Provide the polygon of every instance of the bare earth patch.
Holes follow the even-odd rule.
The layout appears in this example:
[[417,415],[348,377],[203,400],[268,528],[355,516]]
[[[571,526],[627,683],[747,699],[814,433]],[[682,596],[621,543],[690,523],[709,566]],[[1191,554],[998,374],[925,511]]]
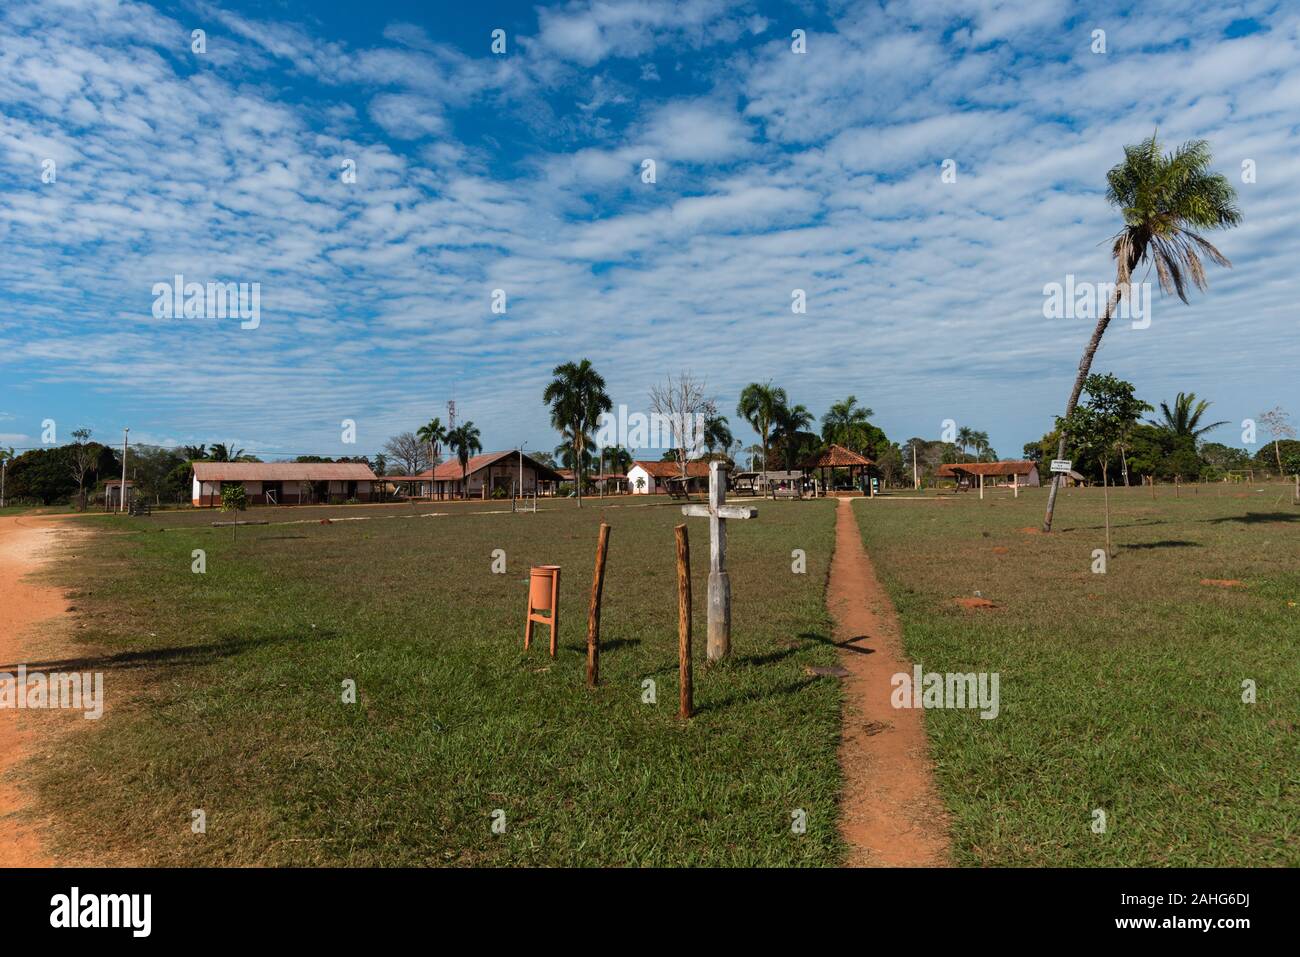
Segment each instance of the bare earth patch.
[[1244,581],[1235,579],[1200,579],[1200,585],[1228,588],[1235,587],[1245,587]]
[[954,604],[967,609],[973,609],[996,608],[996,604],[992,601],[981,597],[958,597],[953,599]]
[[827,593],[828,608],[835,622],[835,637],[846,673],[844,712],[840,759],[844,774],[844,793],[841,805],[841,832],[849,847],[849,866],[945,866],[950,863],[947,813],[936,790],[921,710],[896,709],[891,705],[892,676],[913,668],[902,651],[901,632],[892,603],[878,580],[862,542],[850,499],[841,499],[837,507],[836,542]]
[[[30,517],[13,516],[0,518],[0,671],[13,673],[17,666],[29,662],[30,640],[26,633],[34,626],[67,614],[67,601],[58,589],[30,582],[29,575],[43,564],[54,539],[54,528],[51,523]],[[21,819],[31,804],[13,780],[13,769],[26,755],[31,743],[30,724],[47,714],[4,709],[0,713],[0,867],[47,866],[51,864],[31,826]]]

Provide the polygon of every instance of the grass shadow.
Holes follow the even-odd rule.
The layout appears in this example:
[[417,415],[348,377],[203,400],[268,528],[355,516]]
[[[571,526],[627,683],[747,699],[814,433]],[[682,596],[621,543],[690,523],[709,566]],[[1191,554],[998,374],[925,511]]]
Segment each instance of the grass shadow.
[[802,679],[788,683],[772,690],[762,690],[758,689],[710,703],[696,705],[694,711],[696,715],[712,711],[721,711],[736,705],[753,702],[779,696],[783,696],[795,694],[820,680],[820,677],[807,677]]
[[1250,524],[1278,522],[1291,522],[1300,521],[1300,512],[1248,512],[1242,516],[1227,516],[1203,520],[1204,522],[1212,524],[1235,523]]
[[[279,635],[263,638],[227,638],[204,644],[147,649],[61,659],[53,659],[21,663],[29,672],[123,670],[146,668],[154,666],[190,666],[208,664],[218,660],[240,654],[253,648],[283,643],[328,640],[338,636],[330,632],[309,634]],[[19,664],[0,664],[0,672],[12,674],[18,670]]]

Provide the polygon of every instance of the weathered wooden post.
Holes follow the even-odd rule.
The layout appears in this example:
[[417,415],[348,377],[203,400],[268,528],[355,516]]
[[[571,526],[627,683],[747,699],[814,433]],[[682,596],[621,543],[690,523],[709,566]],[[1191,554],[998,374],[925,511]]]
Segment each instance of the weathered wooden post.
[[726,519],[750,519],[758,516],[755,508],[725,505],[726,482],[724,473],[730,468],[726,463],[714,461],[710,464],[709,500],[707,505],[688,505],[682,507],[682,514],[691,517],[708,517],[710,530],[710,571],[708,581],[708,620],[707,656],[710,661],[718,661],[730,654],[731,609],[729,576],[726,568]]
[[684,523],[675,527],[679,605],[679,675],[680,697],[679,717],[690,718],[693,712],[693,683],[691,657],[692,633],[692,599],[690,574],[688,529]]
[[593,688],[598,685],[599,654],[599,632],[601,604],[607,547],[610,529],[609,524],[604,523],[600,525],[589,611],[587,645],[587,686]]

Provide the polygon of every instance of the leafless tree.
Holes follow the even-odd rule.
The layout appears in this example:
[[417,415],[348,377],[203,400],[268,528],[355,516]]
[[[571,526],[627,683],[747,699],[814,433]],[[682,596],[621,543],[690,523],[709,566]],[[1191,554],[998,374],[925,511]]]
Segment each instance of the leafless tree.
[[671,437],[671,446],[682,477],[686,477],[688,460],[699,456],[703,449],[703,431],[705,419],[717,415],[717,405],[715,399],[707,394],[705,381],[684,370],[675,378],[670,374],[664,384],[653,386],[650,393],[651,431],[657,435],[667,430]]
[[[87,473],[91,471],[97,461],[100,447],[97,443],[90,443],[91,429],[76,429],[72,434],[74,441],[68,461],[72,478],[78,483],[78,509],[84,511],[86,507],[86,500],[84,484]],[[125,488],[121,492],[125,496]]]
[[408,431],[397,434],[388,440],[383,449],[389,460],[401,467],[401,474],[413,475],[423,471],[430,466],[429,445],[418,438],[413,432]]
[[1278,406],[1259,415],[1259,423],[1272,436],[1279,473],[1281,477],[1283,470],[1280,454],[1279,439],[1294,439],[1297,431],[1289,424],[1290,416],[1282,407]]

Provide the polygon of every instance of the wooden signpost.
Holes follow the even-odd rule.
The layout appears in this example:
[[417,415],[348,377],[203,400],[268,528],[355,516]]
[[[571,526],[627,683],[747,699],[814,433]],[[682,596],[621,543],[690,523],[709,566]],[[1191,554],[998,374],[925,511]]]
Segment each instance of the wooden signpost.
[[729,467],[725,462],[710,462],[708,505],[687,505],[682,507],[682,514],[689,517],[709,517],[710,539],[710,569],[708,581],[707,644],[707,655],[710,662],[719,660],[730,654],[731,609],[729,576],[726,567],[726,520],[731,519],[750,519],[758,516],[755,508],[725,505],[726,480],[725,474]]

